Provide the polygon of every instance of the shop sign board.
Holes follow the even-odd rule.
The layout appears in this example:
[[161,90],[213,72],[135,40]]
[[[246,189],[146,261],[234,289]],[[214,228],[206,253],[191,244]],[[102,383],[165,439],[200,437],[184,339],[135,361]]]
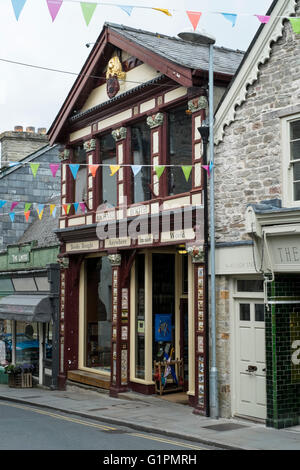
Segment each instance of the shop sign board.
[[66,252],[74,252],[87,251],[91,251],[98,250],[99,248],[99,240],[90,240],[92,241],[88,241],[70,242],[66,243]]

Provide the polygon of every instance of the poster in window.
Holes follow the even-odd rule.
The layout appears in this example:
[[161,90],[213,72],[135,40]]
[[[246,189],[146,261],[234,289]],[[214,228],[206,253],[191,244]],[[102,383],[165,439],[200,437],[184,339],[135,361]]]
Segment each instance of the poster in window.
[[170,314],[155,314],[155,340],[156,342],[161,341],[165,341],[169,342],[172,341],[172,315]]

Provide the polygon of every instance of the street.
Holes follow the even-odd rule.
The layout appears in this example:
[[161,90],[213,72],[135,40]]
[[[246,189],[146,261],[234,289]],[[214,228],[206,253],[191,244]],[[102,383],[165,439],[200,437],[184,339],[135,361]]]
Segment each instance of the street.
[[94,420],[77,417],[73,415],[60,413],[22,404],[0,401],[0,450],[129,450],[175,450],[180,451],[185,450],[189,452],[213,449],[213,448],[195,442],[176,439],[158,435],[135,431],[129,428],[111,425]]

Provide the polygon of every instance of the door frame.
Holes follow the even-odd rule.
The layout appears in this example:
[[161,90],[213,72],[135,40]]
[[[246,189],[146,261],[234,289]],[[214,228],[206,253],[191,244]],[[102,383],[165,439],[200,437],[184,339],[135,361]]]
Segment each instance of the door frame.
[[186,392],[189,390],[189,360],[188,358],[187,364],[188,376],[186,382],[184,379],[184,365],[185,367],[184,360],[184,314],[183,316],[184,308],[184,304],[186,304],[187,326],[187,339],[188,357],[189,359],[189,334],[188,336],[189,328],[189,319],[188,302],[188,298],[186,297],[181,297],[180,300],[180,305],[179,309],[180,313],[180,335],[179,346],[180,356],[183,360],[183,391]]
[[[230,329],[231,333],[231,355],[230,359],[231,367],[231,416],[239,415],[238,411],[237,376],[238,367],[237,354],[237,333],[238,327],[236,319],[236,309],[237,301],[247,299],[255,302],[255,300],[262,301],[264,304],[264,292],[237,292],[237,280],[252,280],[261,279],[261,277],[255,276],[241,276],[229,278],[229,289],[231,294],[229,297],[230,321],[231,327]],[[253,417],[249,417],[250,420]],[[252,420],[255,420],[254,416]]]

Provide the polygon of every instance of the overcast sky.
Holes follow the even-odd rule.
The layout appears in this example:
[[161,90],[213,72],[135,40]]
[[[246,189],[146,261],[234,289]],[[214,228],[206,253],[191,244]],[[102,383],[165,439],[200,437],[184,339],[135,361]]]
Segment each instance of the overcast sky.
[[[85,44],[96,40],[105,21],[117,23],[173,36],[187,28],[192,28],[185,11],[203,11],[197,30],[203,28],[215,36],[217,45],[235,49],[246,50],[260,24],[254,14],[265,14],[272,2],[271,0],[183,0],[120,0],[117,4],[146,6],[169,9],[173,16],[169,17],[158,11],[135,8],[130,17],[118,7],[98,4],[89,26],[85,23],[79,2],[75,0],[65,0],[53,23],[45,0],[27,0],[17,22],[10,0],[1,0],[0,5],[0,59],[4,59],[78,73],[83,65],[91,49],[86,48]],[[71,75],[47,71],[6,63],[0,60],[0,132],[11,130],[17,125],[49,128],[57,114],[76,77]],[[221,15],[211,13],[215,11],[238,14],[235,27]]]

